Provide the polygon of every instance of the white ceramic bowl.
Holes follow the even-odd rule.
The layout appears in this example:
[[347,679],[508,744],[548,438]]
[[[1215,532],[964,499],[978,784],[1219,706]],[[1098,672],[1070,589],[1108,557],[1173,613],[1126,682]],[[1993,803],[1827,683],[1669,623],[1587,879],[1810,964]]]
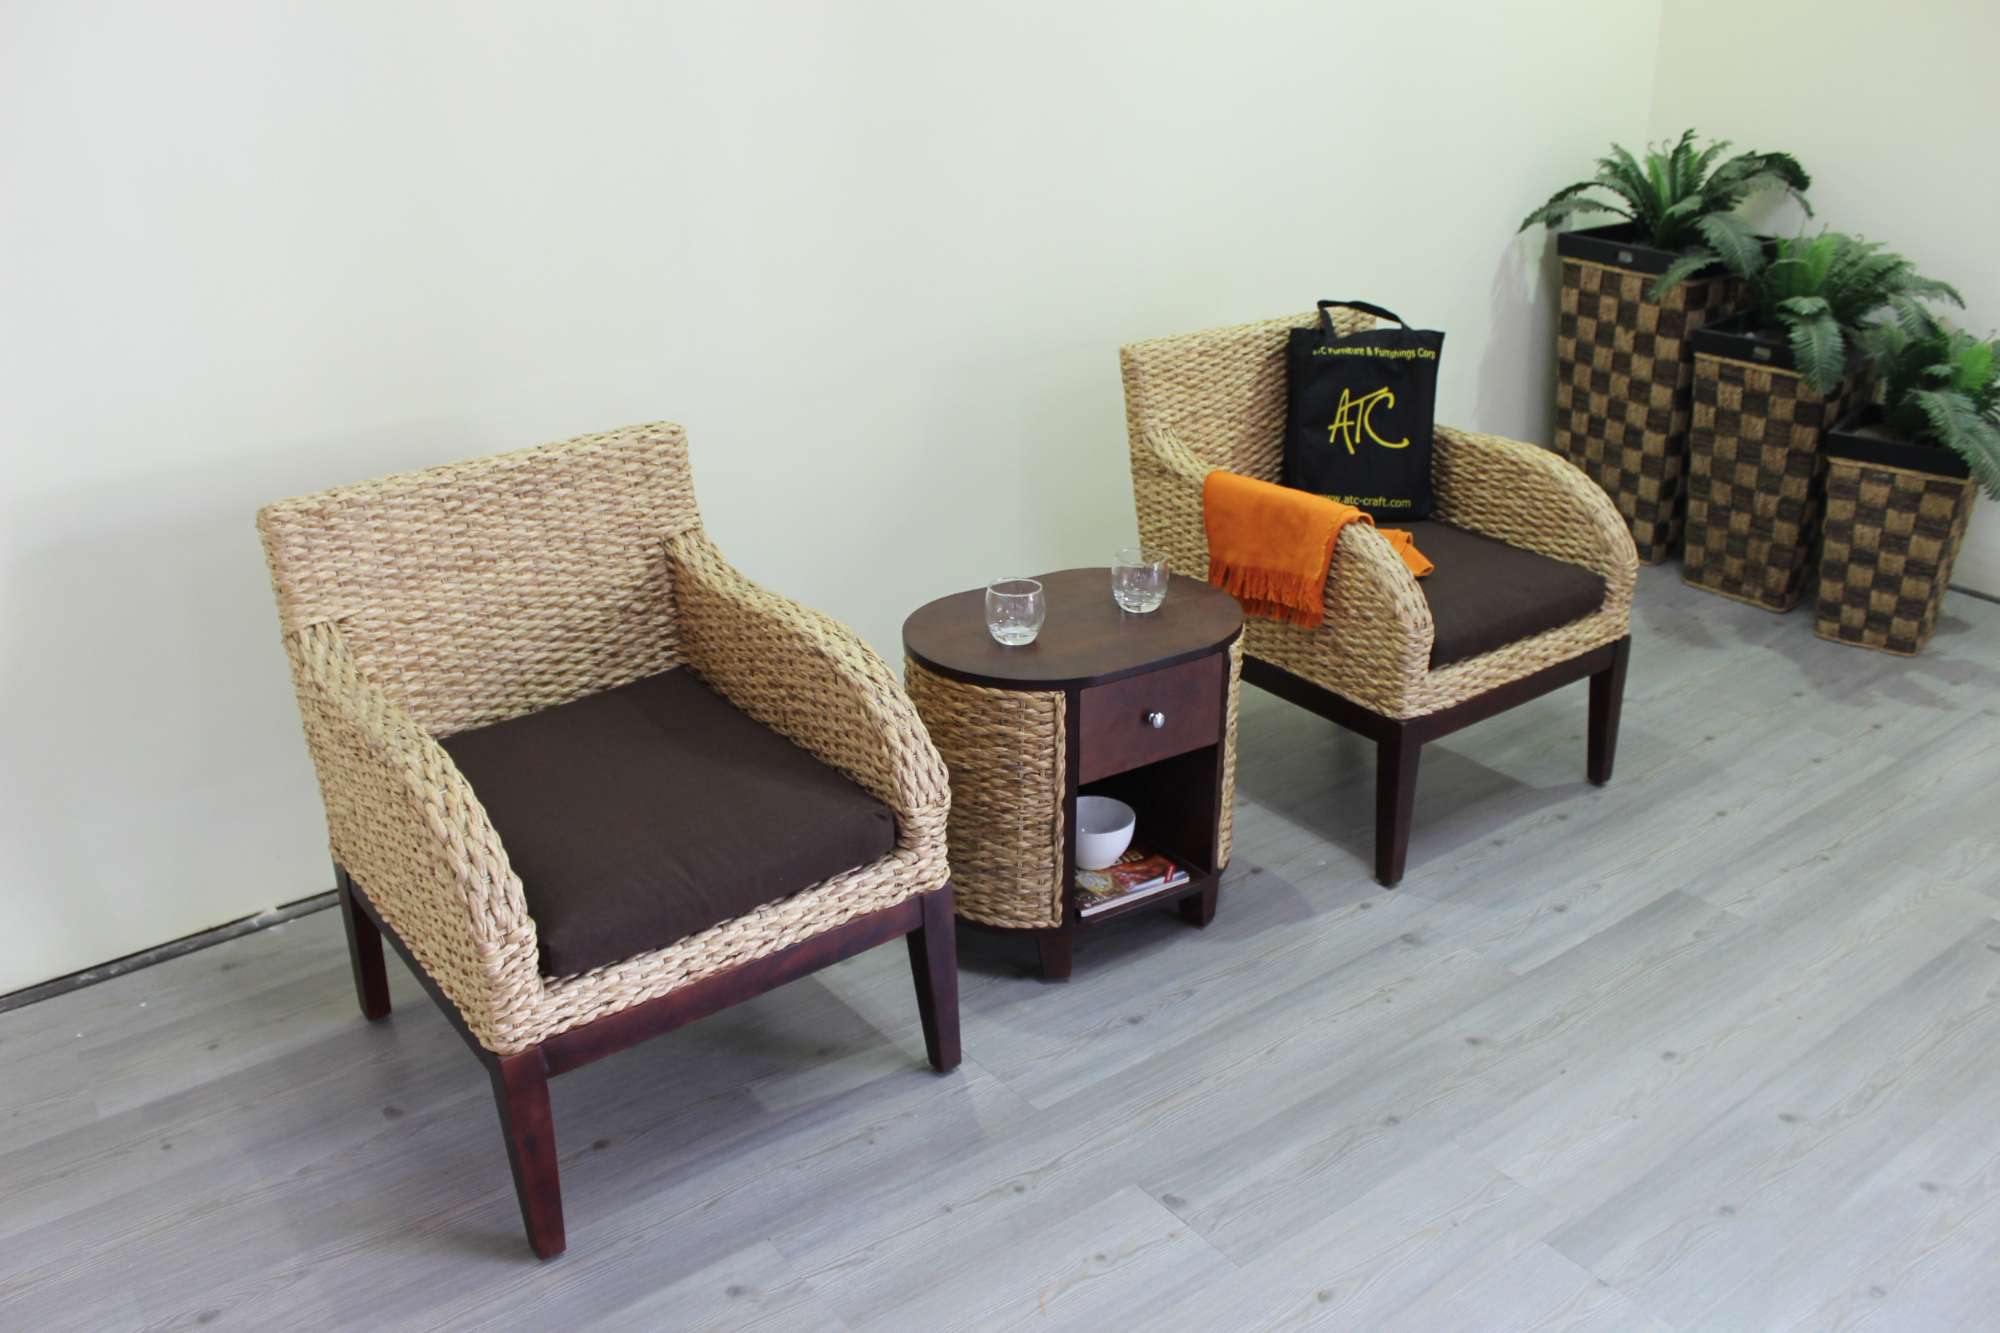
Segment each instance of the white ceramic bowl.
[[1104,796],[1084,795],[1077,798],[1076,864],[1081,868],[1097,870],[1109,868],[1129,846],[1134,834],[1136,818],[1134,809],[1124,802]]

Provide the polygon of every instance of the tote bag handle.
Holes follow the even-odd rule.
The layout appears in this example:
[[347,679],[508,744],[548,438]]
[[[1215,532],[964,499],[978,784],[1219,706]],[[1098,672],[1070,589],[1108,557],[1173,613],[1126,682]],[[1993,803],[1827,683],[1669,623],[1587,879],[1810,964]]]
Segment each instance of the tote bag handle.
[[1317,304],[1319,313],[1321,332],[1328,334],[1334,333],[1329,308],[1342,307],[1360,311],[1382,319],[1390,320],[1408,330],[1408,324],[1400,316],[1385,308],[1368,302],[1349,300],[1320,300]]

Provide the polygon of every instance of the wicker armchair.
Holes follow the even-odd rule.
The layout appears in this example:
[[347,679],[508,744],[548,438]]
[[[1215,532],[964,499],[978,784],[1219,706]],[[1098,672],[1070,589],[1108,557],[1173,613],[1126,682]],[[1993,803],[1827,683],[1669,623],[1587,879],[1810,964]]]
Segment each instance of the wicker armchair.
[[[885,665],[846,627],[756,586],[728,566],[701,530],[681,428],[657,423],[273,503],[258,515],[310,751],[320,780],[361,1010],[372,1021],[389,1013],[381,936],[396,946],[490,1071],[530,1243],[545,1258],[565,1246],[546,1079],[898,936],[908,936],[928,1057],[940,1072],[959,1062],[953,917],[946,859],[947,773],[909,702]],[[746,739],[760,742],[841,826],[879,837],[886,852],[809,884],[785,884],[778,873],[731,889],[740,909],[682,938],[651,938],[623,925],[610,938],[619,955],[570,974],[556,974],[530,902],[564,877],[560,862],[523,877],[496,829],[560,848],[568,832],[539,825],[597,775],[560,769],[549,745],[571,718],[592,713],[601,729],[572,754],[586,768],[624,746],[635,764],[657,764],[677,725],[637,738],[625,721],[671,700],[700,704],[708,725],[727,734],[732,760]],[[575,844],[594,856],[608,827],[673,825],[659,793],[609,783]],[[486,782],[471,783],[455,754],[507,777],[508,736],[532,722],[523,776],[504,811]],[[581,882],[565,905],[589,927],[599,888]],[[654,911],[657,886],[642,883],[624,906]],[[677,849],[703,832],[667,827]],[[807,843],[786,851],[826,856]]]
[[[1418,525],[1418,545],[1439,561],[1439,572],[1420,584],[1378,532],[1359,524],[1345,528],[1329,575],[1323,624],[1312,631],[1256,617],[1247,626],[1243,678],[1377,741],[1376,875],[1385,886],[1401,880],[1406,857],[1421,744],[1579,678],[1591,679],[1588,777],[1599,785],[1610,778],[1629,646],[1627,625],[1638,561],[1630,531],[1606,496],[1569,463],[1533,445],[1439,425],[1434,447],[1435,522]],[[1121,349],[1136,507],[1143,541],[1167,551],[1177,572],[1205,578],[1209,563],[1202,514],[1202,482],[1212,468],[1278,481],[1287,408],[1285,347],[1288,330],[1316,322],[1309,314],[1136,343]],[[1471,568],[1504,573],[1518,636],[1457,575]],[[1368,315],[1337,310],[1333,318],[1349,332],[1372,326]],[[1536,589],[1547,587],[1547,606],[1535,606]]]

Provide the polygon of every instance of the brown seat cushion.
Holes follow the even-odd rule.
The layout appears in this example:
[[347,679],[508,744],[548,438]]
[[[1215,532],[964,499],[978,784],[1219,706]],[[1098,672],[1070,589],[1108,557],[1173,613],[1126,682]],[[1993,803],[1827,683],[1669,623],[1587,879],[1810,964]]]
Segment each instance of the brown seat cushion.
[[1588,569],[1507,545],[1499,541],[1433,520],[1382,525],[1409,529],[1418,548],[1436,564],[1435,572],[1418,581],[1431,609],[1436,632],[1429,665],[1434,668],[1470,658],[1577,620],[1600,609],[1606,592],[1604,578]]
[[666,945],[892,852],[895,841],[895,817],[885,805],[804,750],[745,716],[684,668],[525,716],[452,736],[442,742],[486,809],[518,875],[539,933],[543,973],[563,977]]

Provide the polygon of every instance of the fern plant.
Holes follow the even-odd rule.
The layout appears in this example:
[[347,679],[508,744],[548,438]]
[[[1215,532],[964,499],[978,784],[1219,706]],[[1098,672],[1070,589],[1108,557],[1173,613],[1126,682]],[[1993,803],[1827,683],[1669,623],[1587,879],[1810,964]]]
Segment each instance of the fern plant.
[[1717,140],[1697,150],[1694,129],[1687,129],[1670,149],[1648,147],[1643,163],[1623,146],[1612,144],[1610,155],[1599,159],[1596,177],[1560,189],[1521,223],[1521,232],[1539,223],[1554,227],[1580,212],[1609,212],[1629,220],[1648,244],[1675,252],[1701,242],[1720,249],[1709,234],[1718,219],[1733,219],[1733,211],[1752,191],[1779,185],[1792,194],[1811,215],[1803,195],[1811,180],[1797,160],[1787,153],[1745,152],[1716,164],[1731,144]]
[[1880,376],[1883,426],[1897,438],[1951,449],[1965,459],[1975,479],[1990,497],[2000,501],[2000,342],[1981,339],[1927,315],[1914,332],[1899,322],[1884,322],[1862,331],[1862,340]]
[[1898,325],[1915,336],[1934,320],[1923,302],[1942,300],[1963,307],[1963,299],[1951,285],[1919,275],[1910,261],[1876,243],[1834,231],[1810,238],[1780,238],[1767,246],[1732,217],[1728,226],[1713,229],[1725,242],[1681,256],[1659,277],[1651,290],[1654,300],[1717,260],[1751,285],[1753,327],[1787,336],[1795,366],[1811,389],[1830,393],[1847,370],[1850,348],[1868,318],[1884,310],[1892,312]]

